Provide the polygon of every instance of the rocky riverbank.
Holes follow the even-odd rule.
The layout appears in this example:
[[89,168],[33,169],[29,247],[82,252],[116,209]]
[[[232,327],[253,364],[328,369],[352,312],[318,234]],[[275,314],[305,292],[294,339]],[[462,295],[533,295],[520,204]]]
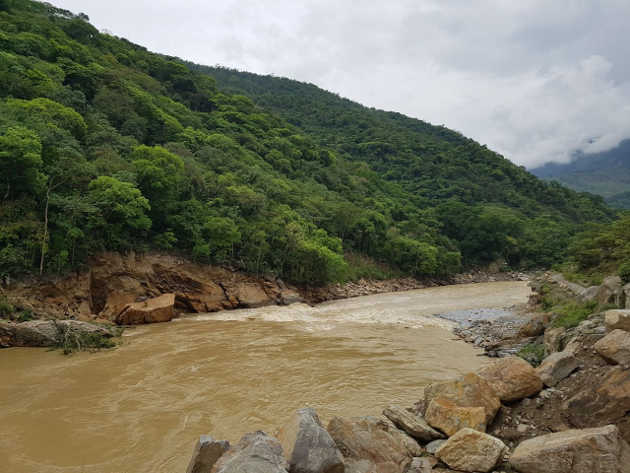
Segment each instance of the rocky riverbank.
[[[423,397],[415,405],[404,408],[393,406],[384,410],[382,416],[353,418],[335,417],[324,427],[312,409],[302,409],[273,436],[263,432],[247,433],[235,447],[204,435],[196,445],[187,473],[230,473],[244,470],[265,473],[354,473],[507,472],[534,473],[630,473],[630,309],[610,309],[598,313],[597,308],[627,302],[609,280],[598,290],[588,290],[590,301],[575,287],[569,288],[558,275],[544,274],[531,282],[535,292],[528,305],[515,312],[479,311],[461,322],[460,335],[500,359],[474,373],[427,386]],[[593,314],[548,311],[551,301],[577,301],[593,308]],[[511,354],[515,351],[526,358],[530,346],[540,346],[539,359],[532,359],[532,363]],[[458,314],[447,314],[447,318],[457,319]]]
[[458,275],[448,280],[417,280],[409,277],[382,281],[364,280],[315,288],[290,286],[281,280],[254,276],[224,268],[196,264],[173,255],[157,254],[133,254],[104,253],[90,260],[89,270],[60,278],[49,278],[18,281],[5,286],[0,294],[17,315],[13,321],[4,323],[4,334],[2,346],[8,346],[16,340],[23,344],[33,339],[17,334],[29,330],[28,326],[21,327],[19,323],[25,319],[60,320],[79,320],[87,323],[129,325],[168,321],[184,313],[201,313],[240,308],[252,308],[270,305],[287,305],[297,302],[318,303],[324,301],[382,293],[404,291],[449,284],[511,280],[525,280],[527,276],[520,273],[503,272],[492,274],[482,271]]

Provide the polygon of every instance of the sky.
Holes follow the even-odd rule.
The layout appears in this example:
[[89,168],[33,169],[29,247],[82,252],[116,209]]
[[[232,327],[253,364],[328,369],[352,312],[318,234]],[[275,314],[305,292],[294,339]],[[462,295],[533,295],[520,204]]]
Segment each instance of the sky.
[[396,111],[439,125],[445,125],[479,141],[520,165],[532,167],[551,161],[567,162],[575,151],[594,153],[615,147],[622,139],[630,137],[630,42],[628,38],[629,0],[386,0],[124,0],[51,0],[56,6],[87,14],[95,27],[142,45],[155,52],[177,56],[203,65],[219,65],[262,74],[273,74],[312,83],[368,106]]

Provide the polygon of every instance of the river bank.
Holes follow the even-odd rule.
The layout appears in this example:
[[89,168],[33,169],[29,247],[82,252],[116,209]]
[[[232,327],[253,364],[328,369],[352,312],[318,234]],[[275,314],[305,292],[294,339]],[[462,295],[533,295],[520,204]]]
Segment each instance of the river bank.
[[[441,314],[442,318],[459,324],[457,331],[462,338],[501,358],[475,371],[426,386],[422,399],[410,407],[392,406],[383,410],[382,416],[334,417],[326,426],[312,409],[299,409],[288,422],[273,435],[260,432],[246,434],[234,447],[203,435],[194,448],[188,473],[236,473],[243,464],[255,471],[274,473],[386,472],[391,473],[473,472],[568,473],[630,473],[630,313],[624,293],[629,287],[609,277],[598,288],[582,288],[554,274],[544,274],[532,281],[534,292],[528,303],[502,308],[455,310]],[[513,348],[520,346],[519,356],[533,355],[531,364],[519,357],[509,356]],[[523,347],[541,347],[527,351]]]
[[[199,313],[274,305],[287,305],[299,302],[311,304],[376,294],[405,291],[446,285],[502,281],[524,281],[528,276],[521,273],[479,271],[458,275],[448,279],[425,279],[402,278],[387,280],[362,280],[322,287],[298,287],[287,284],[281,280],[255,276],[224,268],[196,264],[172,255],[160,254],[132,254],[104,253],[91,259],[88,270],[63,277],[53,278],[36,278],[13,282],[2,289],[2,296],[6,306],[14,307],[15,322],[34,319],[71,319],[91,323],[127,325],[168,321],[182,314]],[[9,322],[2,322],[0,347],[18,343],[27,344],[31,338],[42,340],[39,332],[24,336],[16,334],[19,328]],[[23,334],[32,328],[27,324],[22,327]]]
[[453,338],[451,322],[437,318],[431,314],[471,308],[502,307],[526,301],[530,291],[525,282],[500,282],[436,287],[400,293],[379,294],[323,303],[314,307],[302,303],[195,314],[166,323],[138,325],[125,331],[120,348],[65,357],[54,351],[23,348],[1,350],[0,377],[12,380],[0,386],[0,458],[7,458],[11,472],[69,473],[172,472],[185,471],[194,439],[209,432],[234,442],[249,430],[273,431],[288,421],[292,411],[306,405],[315,408],[324,423],[337,416],[377,415],[391,403],[410,406],[422,396],[423,386],[476,370],[488,363],[481,350]]

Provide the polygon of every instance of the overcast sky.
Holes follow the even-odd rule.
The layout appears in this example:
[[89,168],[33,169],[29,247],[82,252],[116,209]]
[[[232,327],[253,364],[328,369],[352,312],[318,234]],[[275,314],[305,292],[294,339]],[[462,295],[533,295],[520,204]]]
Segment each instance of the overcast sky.
[[630,137],[630,42],[628,38],[630,0],[475,0],[264,0],[109,0],[51,0],[57,6],[89,15],[93,25],[161,53],[178,56],[201,64],[226,66],[264,74],[273,74],[309,82],[369,106],[398,111],[437,124],[443,124],[488,145],[516,163],[530,167],[549,161],[567,161],[573,151],[597,152],[616,146],[621,139]]

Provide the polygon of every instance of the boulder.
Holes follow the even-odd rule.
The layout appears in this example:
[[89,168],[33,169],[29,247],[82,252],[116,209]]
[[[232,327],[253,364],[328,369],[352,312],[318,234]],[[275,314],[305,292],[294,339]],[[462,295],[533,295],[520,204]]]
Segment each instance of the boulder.
[[186,473],[210,473],[211,469],[219,459],[229,448],[229,442],[225,441],[218,441],[207,435],[202,435],[195,445],[192,457],[188,467]]
[[595,344],[594,347],[598,354],[610,362],[626,366],[630,365],[630,332],[619,329],[615,329]]
[[558,327],[554,328],[547,328],[544,333],[544,343],[546,356],[556,352],[560,351],[564,348],[563,346],[563,338],[566,332],[566,329],[562,327]]
[[425,445],[425,449],[428,454],[434,455],[437,450],[446,440],[439,439],[441,440],[435,440]]
[[392,406],[383,410],[383,415],[393,422],[395,426],[401,429],[411,436],[420,441],[425,442],[429,442],[436,439],[444,438],[444,435],[431,427],[425,420],[425,419],[399,407]]
[[169,293],[140,302],[137,302],[126,305],[122,311],[116,317],[115,322],[120,325],[131,325],[148,323],[165,322],[170,321],[175,315],[174,307],[175,303],[175,294]]
[[436,452],[436,457],[450,467],[458,471],[473,472],[489,472],[502,460],[503,456],[507,449],[506,445],[499,439],[473,429],[464,428],[451,437],[443,444],[439,448]]
[[596,300],[599,290],[600,286],[591,286],[587,288],[586,288],[581,292],[580,297],[583,302],[590,302]]
[[510,458],[509,462],[513,468],[522,473],[626,473],[629,465],[622,465],[622,446],[617,427],[613,425],[603,427],[580,430],[569,430],[545,435],[526,440],[515,449]]
[[605,319],[605,323],[607,330],[611,331],[617,329],[625,330],[626,331],[630,331],[630,310],[607,310],[604,315]]
[[564,408],[569,414],[569,419],[574,426],[581,427],[587,427],[595,425],[603,425],[611,423],[616,423],[623,418],[630,409],[630,371],[615,366],[602,380],[589,389],[581,391],[567,401]]
[[261,431],[246,434],[241,438],[238,444],[230,449],[218,459],[211,473],[287,473],[288,465],[283,455],[282,447],[278,440]]
[[429,424],[449,436],[454,434],[462,428],[469,428],[484,432],[486,429],[486,412],[485,408],[480,406],[474,407],[462,407],[458,406],[448,399],[437,398],[430,401],[425,414],[425,418]]
[[536,371],[546,386],[551,387],[555,386],[562,380],[569,376],[572,372],[578,368],[579,362],[571,352],[566,350],[564,351],[554,353],[545,358]]
[[344,467],[343,458],[333,439],[323,427],[314,409],[310,408],[305,408],[296,411],[290,420],[278,433],[278,439],[283,447],[284,453],[289,463],[289,472],[294,473],[344,473]]
[[432,473],[433,467],[437,464],[437,460],[432,457],[414,457],[405,473]]
[[489,383],[501,401],[514,401],[535,395],[542,390],[542,381],[534,368],[527,362],[521,358],[517,357],[505,357],[477,371],[478,375]]
[[529,321],[522,326],[519,330],[519,335],[523,337],[536,337],[543,334],[547,325],[549,324],[550,318],[549,314],[543,313],[537,313],[532,315]]
[[622,301],[622,297],[623,291],[621,278],[618,276],[610,276],[605,278],[603,282],[599,287],[596,298],[600,304],[613,304],[619,307]]
[[426,387],[424,391],[424,399],[427,406],[434,399],[441,399],[449,401],[459,407],[483,407],[485,410],[485,420],[486,425],[491,422],[500,407],[500,401],[495,392],[488,382],[475,373],[469,373],[454,380],[431,384]]
[[110,338],[115,335],[113,331],[106,327],[82,321],[72,320],[35,320],[26,322],[18,323],[4,321],[0,321],[0,347],[46,347],[55,346],[61,343],[65,334],[70,331],[80,336],[90,334],[97,334],[106,338]]
[[264,306],[274,303],[269,296],[259,284],[253,283],[241,283],[235,287],[234,295],[238,301],[240,307],[251,308]]
[[422,454],[422,450],[418,444],[414,447],[409,441],[414,442],[411,438],[394,427],[392,423],[385,419],[367,416],[369,417],[349,418],[334,417],[330,422],[327,429],[344,457],[345,471],[351,473],[366,473],[370,472],[395,473],[403,473],[410,463],[412,458]]
[[630,309],[630,283],[629,283],[622,287],[625,303],[625,309]]

